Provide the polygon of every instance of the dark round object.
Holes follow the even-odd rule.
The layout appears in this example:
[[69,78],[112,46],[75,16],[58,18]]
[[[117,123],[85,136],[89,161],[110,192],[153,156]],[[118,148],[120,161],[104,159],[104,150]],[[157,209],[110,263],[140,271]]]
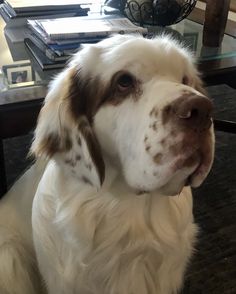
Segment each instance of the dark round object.
[[104,3],[107,5],[112,2],[114,8],[114,3],[116,3],[116,7],[126,16],[133,22],[141,26],[148,25],[168,26],[179,22],[188,16],[195,6],[197,1],[195,0],[122,0],[118,1],[114,0],[109,0]]

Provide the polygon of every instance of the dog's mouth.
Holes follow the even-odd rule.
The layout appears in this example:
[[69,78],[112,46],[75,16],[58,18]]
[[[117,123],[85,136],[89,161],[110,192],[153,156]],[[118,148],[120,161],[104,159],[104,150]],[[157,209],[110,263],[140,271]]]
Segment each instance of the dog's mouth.
[[163,195],[167,195],[172,196],[180,194],[184,186],[190,186],[194,188],[200,186],[206,177],[211,167],[213,159],[212,145],[209,141],[202,146],[197,148],[191,152],[186,152],[180,156],[174,159],[171,165],[171,175],[167,183],[164,184],[160,189],[160,190]]

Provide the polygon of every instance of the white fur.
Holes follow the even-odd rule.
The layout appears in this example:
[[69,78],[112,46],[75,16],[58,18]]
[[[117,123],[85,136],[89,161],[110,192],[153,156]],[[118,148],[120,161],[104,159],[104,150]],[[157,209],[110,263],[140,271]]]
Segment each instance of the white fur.
[[39,182],[46,165],[44,161],[38,161],[19,179],[5,196],[0,200],[0,294],[42,294],[43,290],[40,276],[38,270],[33,243],[32,236],[31,214],[32,208],[32,202]]
[[[176,156],[171,153],[169,147],[181,142],[187,134],[181,129],[176,137],[171,136],[171,125],[163,125],[161,115],[163,108],[186,92],[202,95],[199,78],[191,57],[187,51],[166,36],[151,40],[146,40],[139,36],[114,36],[95,45],[87,46],[75,56],[68,67],[55,80],[52,84],[38,123],[32,150],[40,155],[46,155],[39,147],[44,138],[51,134],[57,134],[61,140],[58,144],[63,147],[62,140],[65,129],[69,129],[72,146],[71,150],[63,150],[52,155],[39,184],[33,203],[32,216],[33,236],[39,269],[44,279],[49,294],[166,294],[177,293],[181,287],[185,270],[193,251],[197,228],[193,221],[191,192],[189,187],[183,187],[186,180],[196,169],[200,162],[190,167],[179,166],[179,162],[187,158],[196,151],[194,144],[201,144],[190,140],[186,150]],[[71,117],[67,99],[71,69],[76,69],[80,80],[87,79],[92,80],[98,77],[102,87],[107,87],[113,74],[122,70],[128,71],[139,80],[141,90],[137,100],[131,94],[118,104],[104,104],[97,110],[89,127],[101,146],[101,152],[105,165],[105,180],[102,182],[94,157],[90,154],[85,135],[80,132],[76,119]],[[210,147],[201,146],[202,150],[207,149],[208,157],[207,165],[203,159],[200,171],[193,176],[192,186],[200,185],[207,175],[211,166],[214,150],[214,137],[212,126],[206,139]],[[160,152],[163,160],[158,165],[152,158]],[[157,108],[159,113],[155,119],[150,114],[153,108]],[[188,85],[182,85],[183,77],[187,77]],[[157,131],[149,127],[154,123],[157,127]],[[165,138],[167,146],[163,147],[161,142]],[[81,160],[76,160],[77,154],[81,154]],[[69,159],[74,165],[65,164]],[[78,137],[82,143],[78,145]],[[174,197],[167,195],[178,195]]]

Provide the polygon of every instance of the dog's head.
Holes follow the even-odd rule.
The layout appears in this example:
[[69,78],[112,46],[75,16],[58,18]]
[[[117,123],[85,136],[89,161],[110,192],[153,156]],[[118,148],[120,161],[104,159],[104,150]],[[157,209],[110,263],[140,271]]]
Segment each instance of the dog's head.
[[105,172],[104,157],[108,159],[123,176],[128,185],[137,191],[148,191],[159,190],[162,194],[173,195],[178,194],[184,185],[199,186],[208,174],[213,161],[214,145],[214,138],[211,115],[212,109],[212,103],[205,95],[198,73],[193,64],[191,57],[185,49],[167,37],[161,37],[151,40],[145,39],[139,36],[114,36],[95,45],[88,45],[78,52],[69,65],[53,82],[45,100],[45,104],[41,111],[32,147],[32,151],[37,155],[45,155],[53,158],[66,167],[71,176],[98,187],[103,183]]

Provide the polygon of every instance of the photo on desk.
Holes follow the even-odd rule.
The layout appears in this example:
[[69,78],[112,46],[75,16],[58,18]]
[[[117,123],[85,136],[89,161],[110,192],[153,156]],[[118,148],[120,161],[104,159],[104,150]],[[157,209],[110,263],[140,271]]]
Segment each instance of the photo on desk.
[[11,88],[19,87],[24,86],[31,85],[31,84],[34,80],[34,71],[33,71],[30,63],[22,63],[18,64],[12,64],[3,66],[3,72],[5,76],[6,82],[8,87]]

